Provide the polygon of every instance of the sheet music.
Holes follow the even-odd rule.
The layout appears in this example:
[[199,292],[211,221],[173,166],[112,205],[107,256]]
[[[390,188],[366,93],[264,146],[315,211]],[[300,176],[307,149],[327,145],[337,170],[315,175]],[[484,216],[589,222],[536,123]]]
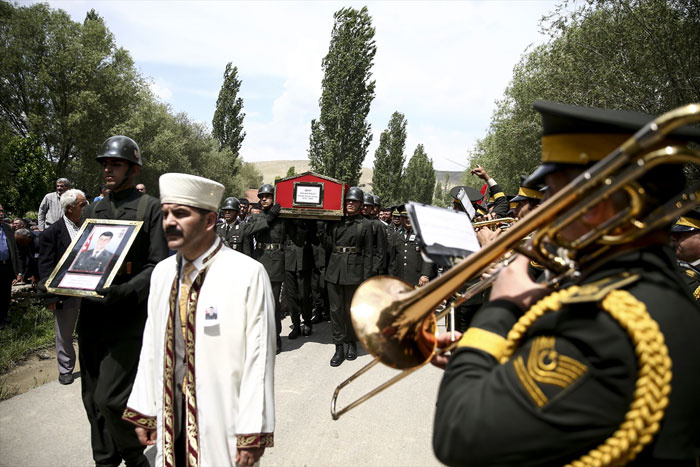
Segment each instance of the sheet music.
[[411,221],[418,231],[428,251],[432,245],[469,253],[480,250],[480,246],[472,225],[471,221],[466,213],[419,203],[411,202],[406,207]]

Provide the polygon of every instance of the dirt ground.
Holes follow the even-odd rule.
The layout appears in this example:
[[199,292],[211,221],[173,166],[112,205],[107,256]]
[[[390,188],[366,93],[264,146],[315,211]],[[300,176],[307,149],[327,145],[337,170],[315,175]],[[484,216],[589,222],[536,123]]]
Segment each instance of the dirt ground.
[[[5,391],[12,397],[26,392],[44,384],[58,379],[58,369],[55,351],[54,347],[40,350],[33,353],[21,364],[11,370],[7,373],[0,375],[0,383],[4,385]],[[76,366],[74,373],[77,377],[79,373],[79,365],[76,361]],[[77,342],[73,343],[77,354]]]

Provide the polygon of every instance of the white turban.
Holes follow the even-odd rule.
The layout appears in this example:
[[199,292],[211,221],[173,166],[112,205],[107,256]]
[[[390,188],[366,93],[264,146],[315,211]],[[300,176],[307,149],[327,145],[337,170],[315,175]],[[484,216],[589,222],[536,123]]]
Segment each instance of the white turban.
[[159,178],[160,198],[161,204],[171,203],[195,207],[210,211],[217,211],[224,191],[224,186],[218,182],[205,178],[189,174],[171,173],[166,173]]

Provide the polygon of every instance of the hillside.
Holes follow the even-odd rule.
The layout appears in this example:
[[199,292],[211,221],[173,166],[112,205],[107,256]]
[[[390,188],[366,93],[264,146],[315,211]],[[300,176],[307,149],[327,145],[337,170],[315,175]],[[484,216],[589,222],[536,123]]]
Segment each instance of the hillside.
[[[251,162],[263,175],[263,183],[273,183],[276,177],[285,177],[290,166],[294,166],[296,173],[301,173],[309,171],[309,160],[280,160],[276,161],[271,161]],[[460,184],[463,174],[461,171],[436,171],[436,181],[444,181],[449,174],[449,187]],[[360,182],[360,187],[369,187],[371,184],[373,169],[369,168],[363,167]]]

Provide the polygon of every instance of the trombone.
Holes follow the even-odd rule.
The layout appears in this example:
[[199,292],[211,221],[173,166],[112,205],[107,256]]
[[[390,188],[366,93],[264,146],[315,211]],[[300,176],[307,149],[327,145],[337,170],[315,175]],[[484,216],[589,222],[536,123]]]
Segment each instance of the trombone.
[[[700,104],[689,104],[666,113],[647,124],[634,135],[602,160],[586,170],[541,205],[537,215],[528,216],[515,223],[505,232],[483,248],[423,287],[415,289],[400,279],[384,276],[370,278],[359,286],[352,300],[351,317],[357,338],[375,359],[337,386],[331,401],[331,415],[334,420],[428,363],[435,353],[437,322],[433,312],[443,300],[453,295],[466,282],[492,265],[507,252],[514,249],[543,265],[555,275],[553,282],[577,275],[577,264],[592,263],[599,259],[600,254],[614,245],[635,240],[650,231],[661,227],[699,204],[700,187],[676,197],[653,211],[643,219],[638,218],[643,211],[647,194],[635,181],[651,169],[662,164],[700,163],[700,152],[685,146],[669,146],[649,152],[670,132],[689,123],[700,121]],[[557,234],[602,199],[622,189],[630,198],[629,206],[611,219],[576,241],[563,244]],[[342,389],[380,362],[402,372],[341,409],[336,407],[338,397]],[[575,252],[598,241],[601,247],[574,260]],[[525,249],[518,244],[533,231],[532,244]],[[624,234],[616,233],[622,225],[631,226]],[[446,352],[456,346],[456,342],[441,352]],[[456,307],[454,303],[445,310]],[[437,316],[442,317],[447,310]]]
[[473,228],[497,226],[503,230],[510,228],[515,221],[516,223],[516,219],[511,217],[507,217],[503,218],[499,218],[476,222],[472,223]]

